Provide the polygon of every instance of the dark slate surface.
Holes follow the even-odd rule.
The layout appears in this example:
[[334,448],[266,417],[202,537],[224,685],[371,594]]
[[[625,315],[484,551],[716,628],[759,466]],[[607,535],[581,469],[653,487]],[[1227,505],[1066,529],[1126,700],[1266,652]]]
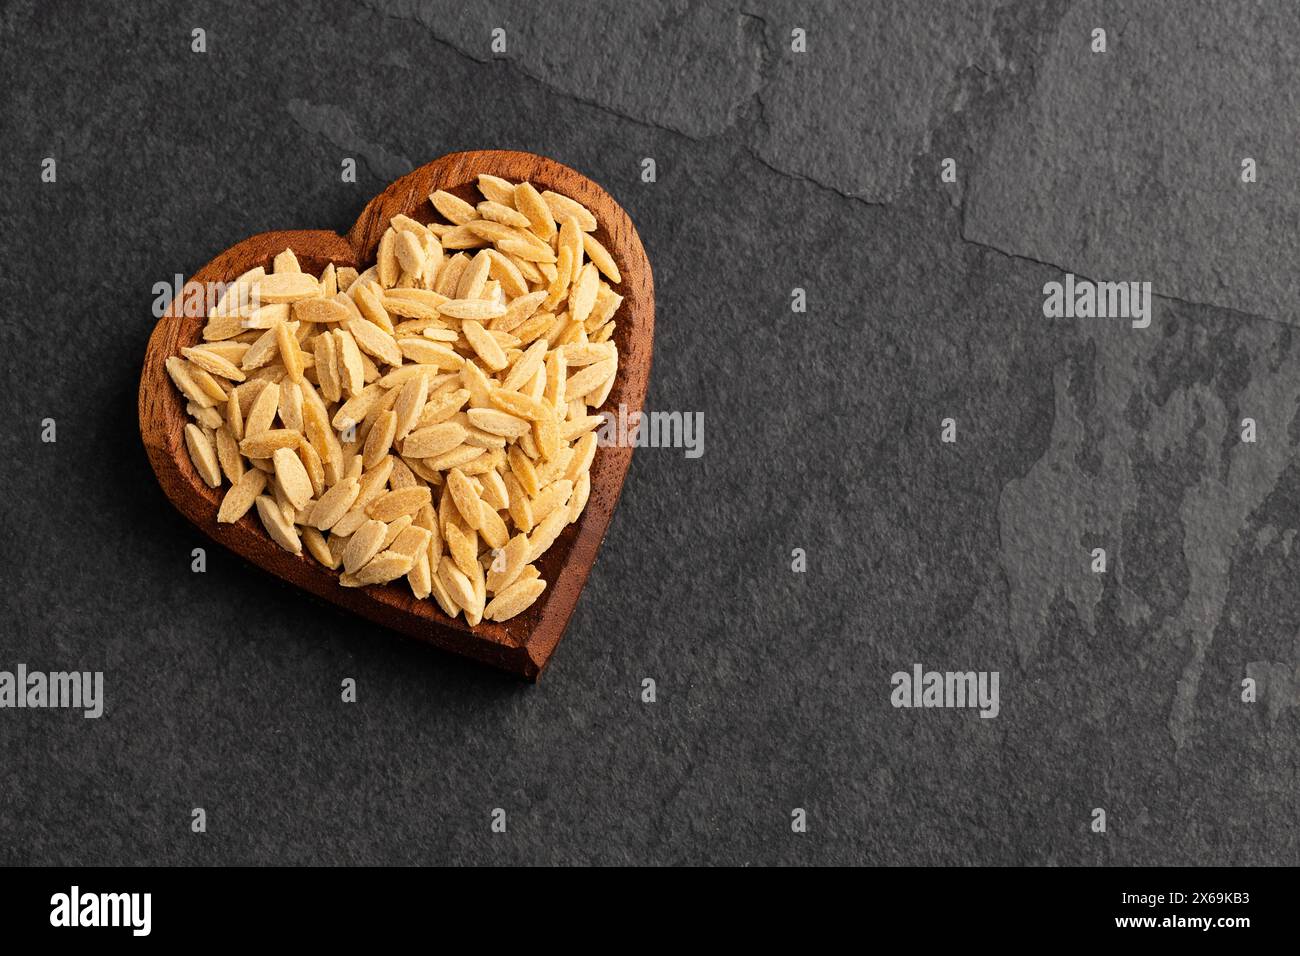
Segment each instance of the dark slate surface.
[[[1295,342],[1297,21],[1293,5],[1193,6],[1175,16],[1138,3],[816,4],[307,4],[293,13],[226,3],[92,6],[14,1],[0,9],[2,363],[7,427],[0,431],[0,571],[4,584],[0,667],[104,670],[108,708],[97,722],[64,711],[0,711],[0,863],[107,863],[1297,863],[1298,468],[1300,345]],[[368,198],[411,166],[459,148],[493,146],[545,152],[602,181],[636,221],[656,269],[658,334],[650,407],[705,412],[705,456],[639,451],[592,580],[547,678],[531,688],[348,619],[210,548],[205,575],[189,570],[199,539],[159,493],[137,439],[135,394],[155,283],[194,269],[247,234],[281,227],[348,227]],[[1064,272],[1155,283],[1155,322],[1043,319],[1041,287]],[[1001,715],[892,709],[889,676],[912,665],[1001,672]],[[1259,704],[1240,702],[1241,678],[1261,680]],[[1258,184],[1238,180],[1243,155],[1260,160]],[[359,184],[338,181],[344,156],[358,158]],[[1109,53],[1087,52],[1095,26],[1108,29]],[[1088,571],[1092,547],[1111,555],[1105,576]],[[809,53],[790,53],[792,28],[809,30]],[[39,182],[43,157],[57,157],[58,183]],[[943,417],[957,419],[958,443],[938,442]],[[208,54],[189,52],[192,28],[207,29]],[[1258,420],[1258,443],[1237,440],[1245,416]],[[208,833],[190,833],[191,808],[207,810]],[[793,807],[809,810],[808,833],[791,833]],[[808,314],[788,308],[794,286],[808,290]],[[791,549],[807,549],[808,573],[791,573]],[[938,181],[943,158],[957,160],[957,184]],[[1089,832],[1094,807],[1107,809],[1107,834]],[[508,30],[505,57],[488,48],[496,26]],[[358,703],[339,702],[345,677],[359,682]],[[645,156],[656,158],[659,182],[639,182]],[[488,829],[495,807],[507,809],[508,833]],[[57,444],[39,441],[45,417],[57,419]],[[639,701],[644,677],[658,682],[658,702]]]

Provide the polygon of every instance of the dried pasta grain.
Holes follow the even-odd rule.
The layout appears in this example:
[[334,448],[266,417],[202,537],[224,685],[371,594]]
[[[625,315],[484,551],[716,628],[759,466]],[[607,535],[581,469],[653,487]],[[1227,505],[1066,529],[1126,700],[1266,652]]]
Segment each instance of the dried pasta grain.
[[482,174],[472,201],[464,189],[431,193],[428,226],[408,215],[392,216],[366,269],[330,263],[313,275],[290,247],[238,278],[207,317],[200,340],[165,361],[188,416],[182,439],[202,481],[223,491],[216,520],[232,524],[255,508],[266,535],[280,547],[337,572],[341,586],[400,586],[471,623],[508,621],[531,607],[547,586],[536,564],[590,501],[592,470],[601,453],[596,432],[617,377],[621,271],[597,233],[601,224],[582,202],[536,185]]

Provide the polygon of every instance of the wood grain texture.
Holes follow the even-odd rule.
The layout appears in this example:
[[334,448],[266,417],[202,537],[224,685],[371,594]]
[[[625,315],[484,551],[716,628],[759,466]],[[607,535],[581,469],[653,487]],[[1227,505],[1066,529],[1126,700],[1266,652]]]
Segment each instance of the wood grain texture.
[[[184,446],[185,404],[165,372],[164,360],[200,340],[204,315],[184,315],[183,295],[157,324],[147,345],[139,391],[140,431],[149,459],[168,500],[206,535],[265,570],[317,596],[382,625],[445,649],[536,681],[563,635],[611,520],[631,458],[631,447],[600,447],[591,469],[591,497],[581,518],[565,530],[538,564],[548,587],[534,606],[505,623],[483,622],[472,628],[461,618],[449,619],[431,599],[417,600],[402,580],[382,587],[342,588],[335,573],[306,556],[292,555],[271,542],[252,511],[235,524],[217,524],[216,516],[223,489],[210,489],[195,471]],[[514,181],[529,180],[540,190],[550,189],[578,200],[594,212],[599,224],[595,234],[615,259],[624,281],[615,289],[623,295],[614,338],[620,352],[619,373],[604,409],[641,411],[652,361],[654,312],[653,277],[643,246],[626,212],[599,186],[573,169],[546,158],[523,152],[489,150],[448,154],[402,177],[369,202],[346,237],[330,231],[288,231],[257,234],[220,254],[191,277],[190,283],[228,282],[259,264],[269,270],[274,256],[287,247],[294,250],[304,271],[318,274],[329,262],[363,269],[373,262],[378,243],[392,216],[401,213],[425,223],[437,218],[427,196],[442,188],[473,201],[477,174],[488,173]]]

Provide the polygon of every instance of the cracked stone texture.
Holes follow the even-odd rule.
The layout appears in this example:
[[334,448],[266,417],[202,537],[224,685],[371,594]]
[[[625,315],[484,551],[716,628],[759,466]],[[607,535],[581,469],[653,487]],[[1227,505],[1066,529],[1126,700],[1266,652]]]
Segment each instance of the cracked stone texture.
[[[1294,248],[1289,86],[1300,31],[1279,3],[1232,21],[1201,8],[1161,18],[1138,4],[900,4],[882,12],[776,4],[384,5],[316,1],[289,18],[269,8],[140,4],[116,10],[13,1],[0,10],[1,102],[0,216],[5,221],[0,349],[11,427],[0,432],[1,667],[104,670],[107,714],[95,722],[62,711],[0,711],[0,863],[702,863],[1295,864],[1300,705],[1299,470],[1300,351],[1285,313]],[[640,449],[592,579],[548,675],[530,688],[323,607],[211,546],[205,575],[190,572],[191,548],[207,545],[163,500],[137,441],[135,394],[156,282],[189,272],[249,233],[284,227],[346,227],[393,175],[445,152],[479,145],[533,149],[585,170],[629,209],[655,265],[659,312],[649,407],[706,413],[705,456]],[[1062,272],[1151,280],[1162,297],[1147,331],[1114,320],[1043,320],[1041,287]],[[1001,672],[1001,716],[891,708],[889,675],[912,665]],[[1254,188],[1233,179],[1245,143],[1263,162]],[[1109,26],[1111,53],[1083,56],[1093,24]],[[810,29],[806,60],[788,52],[792,27]],[[791,808],[809,810],[809,833],[790,833]],[[492,27],[508,28],[508,54],[490,53]],[[57,157],[58,183],[39,183],[42,157]],[[508,810],[508,834],[489,833],[492,808]],[[342,678],[357,679],[359,703],[339,703]],[[189,53],[192,28],[207,30],[209,53]],[[794,286],[808,290],[808,314],[788,310]],[[339,182],[345,156],[358,159],[358,184]],[[1259,681],[1259,703],[1240,702],[1244,676]],[[1109,813],[1105,837],[1087,829],[1096,806]],[[657,159],[659,182],[639,181],[642,157]],[[208,833],[189,833],[194,806],[208,811]],[[958,183],[937,181],[946,156],[958,160]],[[955,446],[937,440],[945,417],[959,423]],[[1243,417],[1258,422],[1258,443],[1238,441]],[[794,547],[808,550],[808,573],[790,572]],[[57,444],[38,440],[45,417],[57,419]],[[657,681],[658,703],[639,702],[643,678]],[[1089,571],[1093,548],[1107,549],[1107,573]]]
[[[1300,291],[1294,274],[1300,243],[1295,224],[1300,213],[1300,178],[1292,161],[1300,135],[1300,93],[1289,79],[1300,72],[1300,5],[1268,2],[1239,7],[1206,1],[1178,4],[1176,16],[1165,6],[1132,0],[1088,0],[1072,5],[1059,22],[1037,69],[1033,93],[1022,107],[1000,115],[992,141],[974,175],[963,231],[967,238],[1098,278],[1152,280],[1157,293],[1295,323]],[[1091,30],[1107,26],[1107,54],[1091,53]],[[1257,163],[1257,183],[1242,183],[1243,159]]]

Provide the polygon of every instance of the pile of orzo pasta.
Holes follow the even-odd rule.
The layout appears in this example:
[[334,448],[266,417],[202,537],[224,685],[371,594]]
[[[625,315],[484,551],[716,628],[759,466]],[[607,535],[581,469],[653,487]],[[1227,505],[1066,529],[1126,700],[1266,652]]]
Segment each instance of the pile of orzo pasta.
[[227,483],[217,521],[234,523],[254,508],[266,532],[279,546],[340,571],[342,586],[378,585],[404,578],[417,598],[433,597],[448,616],[463,613],[468,624],[512,618],[535,602],[546,586],[535,563],[587,504],[600,408],[609,396],[619,363],[614,334],[621,276],[610,254],[594,236],[597,220],[584,205],[556,193],[482,174],[477,206],[441,190],[428,197],[445,224],[395,215],[378,246],[376,264],[362,272],[328,263],[318,277],[303,271],[292,249],[278,254],[269,273],[261,266],[239,277],[208,315],[202,342],[166,360],[168,373],[188,404],[184,439],[198,475],[214,489]]

